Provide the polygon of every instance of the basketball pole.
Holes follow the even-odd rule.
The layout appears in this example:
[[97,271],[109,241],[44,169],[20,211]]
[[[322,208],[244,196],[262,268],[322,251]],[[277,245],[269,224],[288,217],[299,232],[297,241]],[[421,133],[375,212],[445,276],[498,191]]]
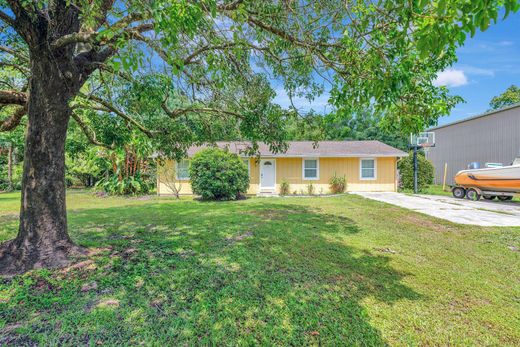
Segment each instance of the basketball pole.
[[414,153],[413,151],[414,169],[414,194],[418,194],[418,169],[417,150],[417,145],[414,145],[413,147]]

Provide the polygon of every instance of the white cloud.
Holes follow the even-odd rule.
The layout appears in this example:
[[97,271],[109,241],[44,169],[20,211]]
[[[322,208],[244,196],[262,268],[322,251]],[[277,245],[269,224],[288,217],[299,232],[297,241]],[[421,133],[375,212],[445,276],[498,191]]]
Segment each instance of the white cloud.
[[491,69],[480,68],[472,66],[468,66],[466,65],[464,66],[460,66],[460,68],[465,74],[472,75],[476,75],[494,77],[495,75],[495,71]]
[[463,70],[453,69],[447,69],[447,70],[440,72],[434,82],[434,85],[438,86],[455,87],[462,86],[468,84],[468,80]]

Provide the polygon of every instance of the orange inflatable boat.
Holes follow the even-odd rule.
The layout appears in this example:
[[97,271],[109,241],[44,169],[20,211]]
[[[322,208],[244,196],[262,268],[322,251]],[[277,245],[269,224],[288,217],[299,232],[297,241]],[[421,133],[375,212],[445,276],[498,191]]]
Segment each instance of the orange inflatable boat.
[[457,198],[462,198],[466,197],[471,200],[479,200],[481,196],[489,200],[496,198],[503,200],[511,200],[516,194],[520,194],[520,159],[516,159],[512,166],[508,166],[478,169],[463,170],[458,172],[454,178],[456,185],[452,189],[453,196]]

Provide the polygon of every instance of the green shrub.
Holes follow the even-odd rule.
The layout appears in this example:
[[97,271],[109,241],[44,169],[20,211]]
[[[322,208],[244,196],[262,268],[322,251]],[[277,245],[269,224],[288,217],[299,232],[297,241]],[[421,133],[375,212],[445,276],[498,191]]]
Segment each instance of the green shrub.
[[334,194],[339,194],[343,193],[346,189],[347,185],[346,181],[346,177],[345,175],[341,176],[338,176],[335,172],[334,175],[330,178],[329,185],[330,191]]
[[153,185],[144,181],[138,173],[134,176],[124,177],[120,177],[116,174],[117,175],[112,175],[102,179],[96,183],[96,187],[111,195],[137,195],[146,194],[150,192],[153,187]]
[[315,188],[313,184],[311,183],[307,185],[307,194],[310,195],[314,195],[315,193]]
[[[426,159],[422,153],[418,153],[417,157],[418,159],[418,190],[423,191],[429,187],[433,183],[434,177],[434,168],[432,163]],[[414,190],[414,168],[413,153],[411,152],[409,156],[404,158],[399,161],[398,166],[400,174],[400,184],[401,188],[408,190]]]
[[229,152],[218,148],[209,148],[201,151],[195,155],[191,161],[189,170],[192,189],[195,194],[199,195],[205,200],[233,200],[238,198],[246,192],[249,186],[249,179],[248,168],[238,155]]
[[280,188],[280,195],[285,196],[290,194],[290,185],[288,181],[284,179],[285,180],[282,180]]

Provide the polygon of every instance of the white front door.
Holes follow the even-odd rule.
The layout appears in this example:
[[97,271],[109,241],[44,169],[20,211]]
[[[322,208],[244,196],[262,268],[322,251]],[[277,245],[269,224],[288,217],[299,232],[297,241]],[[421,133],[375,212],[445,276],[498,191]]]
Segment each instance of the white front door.
[[262,159],[260,162],[260,189],[274,189],[275,185],[276,169],[275,170],[276,163],[274,159]]

